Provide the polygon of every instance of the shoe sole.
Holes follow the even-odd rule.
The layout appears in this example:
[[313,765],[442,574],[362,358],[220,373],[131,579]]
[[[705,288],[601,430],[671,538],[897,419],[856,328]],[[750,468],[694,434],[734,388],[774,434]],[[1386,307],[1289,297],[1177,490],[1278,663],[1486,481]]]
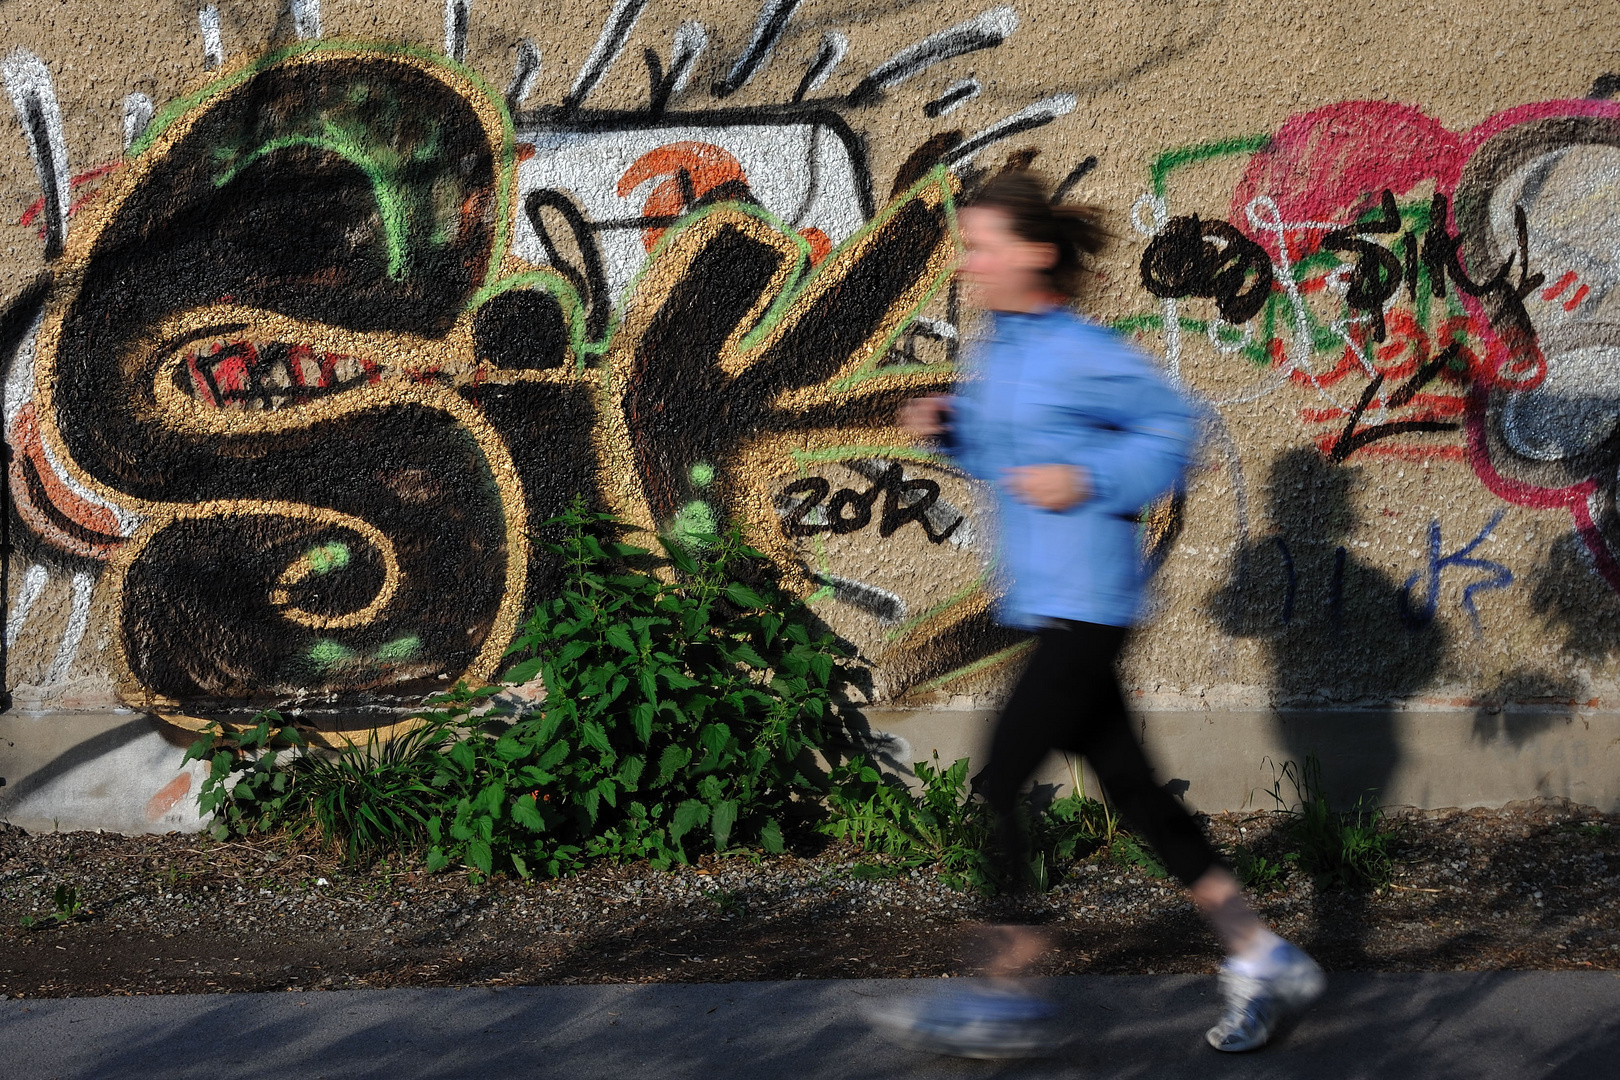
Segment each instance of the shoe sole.
[[901,1014],[879,1013],[872,1016],[873,1025],[894,1043],[917,1052],[977,1060],[1021,1060],[1054,1056],[1062,1047],[1065,1041],[1059,1038],[1037,1039],[1023,1042],[988,1044],[956,1039],[917,1030],[910,1017]]
[[1261,1049],[1292,1029],[1303,1015],[1325,992],[1326,978],[1319,966],[1293,980],[1289,986],[1289,993],[1280,996],[1277,1019],[1265,1036],[1257,1042],[1242,1046],[1219,1045],[1214,1037],[1214,1028],[1206,1033],[1206,1042],[1215,1050],[1225,1053],[1247,1053]]

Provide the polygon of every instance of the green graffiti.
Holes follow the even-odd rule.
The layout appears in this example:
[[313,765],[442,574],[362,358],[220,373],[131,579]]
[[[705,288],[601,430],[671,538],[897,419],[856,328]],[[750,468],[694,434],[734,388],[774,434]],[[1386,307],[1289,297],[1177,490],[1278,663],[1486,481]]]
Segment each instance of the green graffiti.
[[422,645],[421,639],[415,635],[407,635],[381,645],[375,652],[374,659],[380,663],[389,664],[403,663],[414,659],[419,655]]
[[715,535],[719,527],[718,517],[713,507],[702,501],[694,500],[684,505],[676,514],[670,525],[670,537],[689,549],[702,550],[709,546],[703,537]]
[[347,545],[341,542],[331,542],[311,549],[306,553],[305,558],[314,573],[323,575],[333,571],[345,569],[351,560],[351,552]]
[[1235,138],[1168,150],[1160,154],[1151,165],[1150,172],[1154,194],[1161,198],[1165,195],[1168,176],[1182,167],[1227,156],[1240,155],[1251,155],[1264,149],[1272,143],[1272,137],[1268,135]]
[[[457,162],[444,161],[443,128],[434,123],[426,135],[406,145],[401,133],[405,116],[419,119],[419,112],[393,94],[384,79],[375,84],[359,82],[349,88],[344,100],[268,118],[279,133],[247,146],[217,148],[220,171],[213,182],[221,188],[258,160],[283,150],[305,147],[331,153],[359,169],[370,184],[381,221],[387,252],[387,274],[396,281],[409,274],[412,242],[442,247],[451,242],[450,227],[463,204]],[[146,152],[167,129],[200,107],[274,67],[307,54],[354,54],[373,59],[404,58],[431,70],[436,68],[472,84],[476,97],[501,118],[501,144],[491,146],[496,173],[496,229],[486,280],[496,276],[509,239],[510,182],[515,163],[515,139],[510,115],[502,98],[472,69],[426,49],[389,42],[315,41],[273,51],[195,93],[178,98],[164,107],[125,153],[130,160]]]
[[352,663],[356,656],[354,650],[332,639],[320,639],[309,648],[307,656],[312,665],[322,672],[330,672],[332,669]]

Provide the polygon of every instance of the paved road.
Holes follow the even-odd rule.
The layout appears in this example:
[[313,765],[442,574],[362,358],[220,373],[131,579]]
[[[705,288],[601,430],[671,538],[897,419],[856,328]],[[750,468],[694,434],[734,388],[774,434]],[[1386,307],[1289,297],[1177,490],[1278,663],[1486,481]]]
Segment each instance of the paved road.
[[692,985],[534,987],[505,989],[365,991],[0,1001],[0,1078],[26,1080],[141,1078],[231,1080],[242,1078],[473,1078],[477,1080],[545,1076],[600,1080],[683,1078],[755,1080],[867,1077],[1014,1078],[1400,1078],[1487,1080],[1551,1077],[1589,1080],[1620,1075],[1620,973],[1334,975],[1328,994],[1285,1042],[1253,1055],[1219,1055],[1200,1042],[1216,1008],[1212,977],[1070,977],[1048,984],[1067,1008],[1077,1038],[1062,1056],[1042,1062],[998,1063],[938,1059],[889,1046],[864,1021],[873,1004],[891,995],[929,992],[934,981],[810,981]]

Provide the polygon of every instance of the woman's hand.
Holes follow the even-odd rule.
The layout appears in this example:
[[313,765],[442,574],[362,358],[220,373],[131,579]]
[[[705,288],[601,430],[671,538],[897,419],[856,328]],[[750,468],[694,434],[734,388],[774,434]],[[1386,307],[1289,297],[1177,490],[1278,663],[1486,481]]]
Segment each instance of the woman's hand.
[[1045,464],[1004,469],[1003,478],[1010,492],[1020,501],[1037,508],[1058,512],[1067,510],[1083,502],[1092,495],[1088,474],[1082,467],[1062,464]]
[[917,437],[937,436],[944,431],[946,417],[949,411],[949,401],[945,396],[935,396],[908,399],[901,407],[897,417],[898,425],[908,433]]

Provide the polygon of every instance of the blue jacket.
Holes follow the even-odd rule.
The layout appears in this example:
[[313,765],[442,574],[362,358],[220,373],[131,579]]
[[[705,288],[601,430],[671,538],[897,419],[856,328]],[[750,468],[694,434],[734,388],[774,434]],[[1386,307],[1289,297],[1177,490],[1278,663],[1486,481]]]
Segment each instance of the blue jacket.
[[[942,449],[995,492],[1000,618],[1007,625],[1036,629],[1049,617],[1127,627],[1137,620],[1146,576],[1136,530],[1141,508],[1180,485],[1193,449],[1199,413],[1146,357],[1110,331],[1061,308],[1053,308],[1037,314],[995,313],[989,337],[978,345],[953,398]],[[1007,467],[1053,463],[1082,466],[1094,491],[1090,498],[1062,513],[1039,509],[1013,499],[1002,478]]]

